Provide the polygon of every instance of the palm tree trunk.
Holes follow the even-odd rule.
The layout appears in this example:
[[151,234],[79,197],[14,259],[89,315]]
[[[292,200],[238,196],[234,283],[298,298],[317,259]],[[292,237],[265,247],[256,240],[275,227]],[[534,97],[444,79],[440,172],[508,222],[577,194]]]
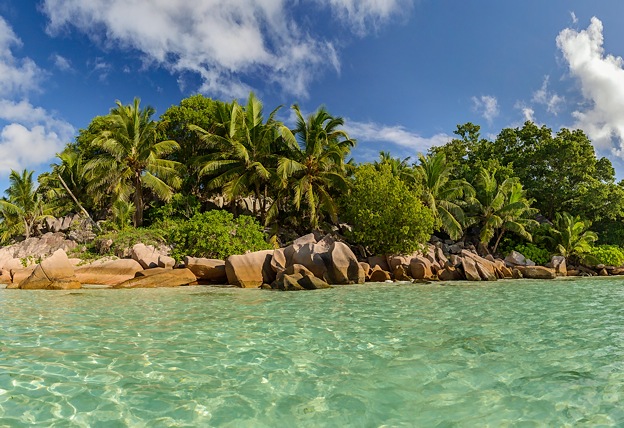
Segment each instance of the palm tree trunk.
[[143,209],[142,186],[141,180],[139,172],[137,173],[134,180],[135,182],[135,192],[133,198],[134,199],[135,211],[133,221],[134,227],[138,227],[142,226],[143,222]]
[[505,228],[502,228],[500,233],[499,236],[498,236],[492,251],[492,253],[496,253],[497,248],[504,233],[506,231]]
[[25,216],[23,220],[24,221],[25,233],[25,239],[28,239],[30,236],[30,229],[31,229],[29,224]]

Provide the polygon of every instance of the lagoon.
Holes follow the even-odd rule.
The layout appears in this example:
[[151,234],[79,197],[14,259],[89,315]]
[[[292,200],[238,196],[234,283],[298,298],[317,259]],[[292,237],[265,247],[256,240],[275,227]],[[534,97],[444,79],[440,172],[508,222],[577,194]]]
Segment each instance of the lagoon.
[[534,426],[589,425],[622,426],[624,422],[624,278],[566,279],[547,282],[526,280],[454,285],[370,284],[307,292],[277,292],[206,287],[167,289],[44,291],[0,290],[0,426],[133,426],[221,426],[244,427],[279,426]]

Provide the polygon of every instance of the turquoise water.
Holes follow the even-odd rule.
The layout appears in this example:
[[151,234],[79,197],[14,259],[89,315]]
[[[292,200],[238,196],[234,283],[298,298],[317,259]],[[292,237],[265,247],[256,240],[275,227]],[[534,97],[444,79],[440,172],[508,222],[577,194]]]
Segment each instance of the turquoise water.
[[512,281],[468,286],[376,285],[354,286],[311,292],[278,292],[198,287],[180,289],[44,291],[0,290],[0,426],[136,426],[229,426],[233,427],[292,426],[428,426],[624,426],[624,279],[579,281]]

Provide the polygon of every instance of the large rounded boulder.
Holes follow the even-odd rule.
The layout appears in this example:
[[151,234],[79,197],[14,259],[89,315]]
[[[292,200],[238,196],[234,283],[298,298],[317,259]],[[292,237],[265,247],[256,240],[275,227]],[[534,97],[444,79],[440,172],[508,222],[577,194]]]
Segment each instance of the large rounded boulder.
[[76,289],[81,288],[81,284],[77,279],[74,272],[74,267],[70,262],[64,250],[59,249],[46,259],[41,262],[34,270],[31,275],[19,283],[18,289],[42,289],[53,290]]

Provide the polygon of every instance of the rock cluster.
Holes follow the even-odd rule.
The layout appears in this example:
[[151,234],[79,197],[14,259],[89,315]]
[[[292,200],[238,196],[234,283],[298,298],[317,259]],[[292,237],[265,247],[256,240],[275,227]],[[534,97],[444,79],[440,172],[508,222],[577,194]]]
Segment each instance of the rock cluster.
[[230,256],[225,260],[185,257],[183,264],[176,264],[175,260],[167,255],[167,250],[139,243],[127,251],[128,258],[99,260],[83,265],[79,259],[68,259],[66,252],[76,246],[75,242],[64,238],[64,234],[49,232],[38,238],[30,238],[20,243],[0,249],[0,284],[8,288],[57,290],[81,288],[83,284],[106,286],[110,288],[140,288],[173,287],[195,284],[224,284],[244,288],[260,288],[289,291],[322,289],[341,284],[360,284],[365,282],[412,281],[416,282],[441,281],[494,281],[505,278],[521,278],[552,279],[558,276],[589,275],[624,275],[624,267],[596,266],[591,268],[584,266],[567,266],[565,257],[556,256],[545,266],[538,266],[515,250],[504,259],[498,259],[473,246],[435,239],[422,250],[409,255],[373,256],[359,260],[349,246],[328,235],[323,237],[310,234],[297,238],[287,247]]

